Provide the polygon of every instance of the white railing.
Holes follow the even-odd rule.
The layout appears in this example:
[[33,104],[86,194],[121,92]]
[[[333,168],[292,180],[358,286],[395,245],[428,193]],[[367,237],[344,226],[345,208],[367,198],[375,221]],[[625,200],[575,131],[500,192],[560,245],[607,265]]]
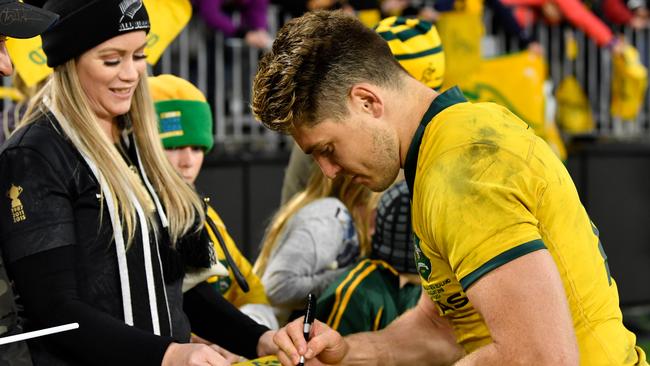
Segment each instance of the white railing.
[[[225,38],[219,33],[215,33],[206,27],[199,18],[194,17],[186,28],[164,53],[158,64],[152,70],[154,74],[171,73],[191,81],[210,99],[215,120],[215,141],[228,151],[248,150],[253,151],[276,150],[288,145],[289,137],[268,130],[255,120],[251,113],[250,100],[252,83],[257,67],[258,61],[263,51],[246,45],[241,38]],[[272,34],[277,32],[277,9],[272,7],[269,13],[269,23]]]

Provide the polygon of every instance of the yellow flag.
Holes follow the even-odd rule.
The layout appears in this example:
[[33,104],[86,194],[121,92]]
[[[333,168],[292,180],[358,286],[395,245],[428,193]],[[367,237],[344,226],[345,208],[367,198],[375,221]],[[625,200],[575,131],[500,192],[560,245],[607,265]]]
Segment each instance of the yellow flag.
[[567,75],[560,83],[556,91],[557,108],[556,119],[560,127],[566,132],[572,134],[587,134],[593,132],[595,127],[595,123],[590,103],[584,90],[576,78],[571,75]]
[[29,88],[46,78],[53,70],[47,66],[47,59],[42,49],[41,36],[28,39],[17,39],[9,38],[6,43],[6,46],[14,64],[15,70]]
[[445,56],[445,71],[442,89],[443,91],[454,86],[458,86],[464,90],[467,80],[476,73],[481,65],[481,42],[484,32],[482,14],[472,11],[450,11],[441,13],[440,17],[436,25],[443,45]]
[[648,72],[646,67],[641,63],[638,51],[632,45],[624,45],[621,53],[613,55],[612,61],[613,67],[613,71],[611,85],[611,114],[624,120],[632,120],[636,119],[643,104],[647,89],[648,77]]
[[[149,15],[151,26],[147,39],[146,53],[148,54],[147,61],[153,65],[158,61],[164,51],[189,22],[192,12],[192,8],[189,0],[143,0]],[[48,76],[53,70],[47,66],[47,59],[42,49],[41,36],[28,39],[9,39],[6,44],[13,61],[17,73],[25,82],[28,87],[33,86]]]
[[575,61],[577,57],[578,53],[578,48],[574,33],[571,31],[567,31],[565,34],[565,52],[567,59],[571,61]]
[[379,9],[365,9],[357,11],[357,18],[365,25],[370,28],[374,27],[378,24],[381,19],[381,14]]
[[0,87],[0,99],[8,98],[15,102],[17,101],[21,101],[25,98],[24,97],[17,89],[9,87]]
[[164,51],[184,28],[190,20],[192,13],[192,7],[189,0],[143,0],[146,7],[150,18],[151,28],[147,41],[146,51],[148,54],[147,61],[152,65],[156,64]]
[[544,137],[545,128],[544,107],[544,89],[543,85],[547,74],[547,69],[544,59],[540,56],[529,51],[520,52],[484,60],[473,75],[460,87],[464,93],[472,102],[494,102],[506,107],[531,126],[539,137]]

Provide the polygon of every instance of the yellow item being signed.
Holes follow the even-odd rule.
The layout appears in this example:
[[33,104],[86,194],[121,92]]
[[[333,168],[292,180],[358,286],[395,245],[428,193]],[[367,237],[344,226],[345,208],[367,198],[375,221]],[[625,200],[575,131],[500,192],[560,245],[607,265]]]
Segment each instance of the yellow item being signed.
[[235,366],[280,366],[281,364],[277,357],[273,355],[274,356],[267,356],[260,358],[246,361],[234,364],[232,365]]

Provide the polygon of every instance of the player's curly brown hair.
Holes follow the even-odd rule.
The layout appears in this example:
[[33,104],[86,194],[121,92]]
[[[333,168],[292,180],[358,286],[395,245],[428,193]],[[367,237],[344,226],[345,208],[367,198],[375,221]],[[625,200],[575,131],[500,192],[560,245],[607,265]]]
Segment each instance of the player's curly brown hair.
[[395,59],[385,41],[371,29],[365,26],[355,18],[340,11],[315,11],[291,20],[279,30],[271,51],[263,57],[259,64],[253,87],[252,109],[256,117],[268,128],[284,133],[289,133],[294,124],[314,124],[326,117],[338,120],[347,115],[346,99],[353,85],[362,82],[368,82],[382,87],[395,88],[401,86],[400,72],[405,72]]

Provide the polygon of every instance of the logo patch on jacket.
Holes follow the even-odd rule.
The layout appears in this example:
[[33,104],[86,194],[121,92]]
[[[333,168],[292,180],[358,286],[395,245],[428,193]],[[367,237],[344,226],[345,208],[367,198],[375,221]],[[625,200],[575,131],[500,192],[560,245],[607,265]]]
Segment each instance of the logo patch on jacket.
[[26,217],[21,200],[19,198],[20,194],[23,192],[23,188],[19,186],[12,184],[10,189],[7,192],[7,197],[11,199],[11,211],[14,224],[25,220]]

